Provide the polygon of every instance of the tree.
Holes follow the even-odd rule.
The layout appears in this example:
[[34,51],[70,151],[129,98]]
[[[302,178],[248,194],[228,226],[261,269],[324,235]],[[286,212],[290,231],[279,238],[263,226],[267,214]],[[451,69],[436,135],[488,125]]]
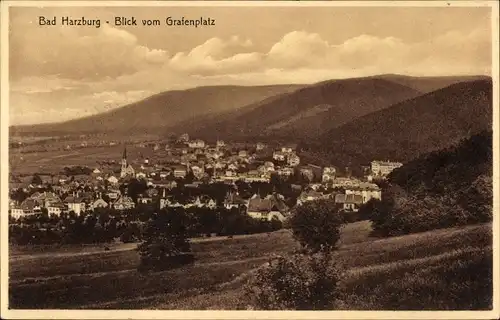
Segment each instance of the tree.
[[14,200],[19,202],[20,203],[24,201],[28,196],[28,194],[21,188],[19,188],[17,189],[11,193],[11,198]]
[[180,256],[190,251],[190,245],[188,240],[187,227],[187,220],[188,218],[183,209],[176,209],[168,208],[153,216],[146,228],[143,235],[143,242],[137,247],[141,256],[141,263],[140,268],[153,269],[167,267],[180,261],[183,262],[186,260],[180,259],[181,260],[171,259]]
[[301,244],[304,249],[313,253],[321,251],[328,252],[334,249],[336,244],[340,237],[340,230],[344,223],[342,215],[340,213],[340,207],[333,200],[327,199],[320,199],[322,200],[308,201],[294,209],[288,223],[292,230],[294,238]]
[[380,203],[380,200],[373,198],[367,202],[360,207],[358,211],[358,216],[359,220],[369,220],[372,214]]
[[34,185],[41,185],[43,182],[41,178],[38,173],[35,173],[32,179],[31,183]]
[[139,195],[147,190],[147,185],[146,181],[142,180],[135,179],[131,179],[127,187],[127,190],[128,194],[136,204]]

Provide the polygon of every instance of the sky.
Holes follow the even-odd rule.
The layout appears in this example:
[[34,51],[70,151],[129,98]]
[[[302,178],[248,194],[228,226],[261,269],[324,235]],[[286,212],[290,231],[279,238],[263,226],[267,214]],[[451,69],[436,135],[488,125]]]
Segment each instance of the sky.
[[[491,31],[490,8],[458,7],[431,8],[389,7],[384,8],[342,7],[110,7],[11,7],[9,13],[9,53],[10,103],[9,116],[11,125],[57,122],[107,111],[164,91],[211,85],[260,85],[294,83],[313,83],[325,80],[393,73],[422,76],[477,74],[488,76],[491,72]],[[166,17],[191,19],[208,18],[215,20],[215,26],[192,27],[186,26],[165,26]],[[64,26],[59,22],[65,16],[76,19],[101,19],[101,26]],[[139,26],[114,26],[114,17],[136,17]],[[39,26],[39,16],[57,19],[57,26]],[[162,26],[141,26],[141,19],[160,19]]]

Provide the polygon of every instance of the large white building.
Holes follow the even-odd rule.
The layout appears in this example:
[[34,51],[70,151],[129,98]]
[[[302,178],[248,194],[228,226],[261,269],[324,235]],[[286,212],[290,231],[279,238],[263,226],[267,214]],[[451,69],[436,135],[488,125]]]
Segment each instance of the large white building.
[[205,142],[203,140],[197,139],[196,140],[190,141],[188,142],[188,146],[191,148],[204,148],[205,146]]
[[344,190],[346,195],[352,194],[357,195],[362,197],[362,202],[363,204],[367,202],[372,199],[382,200],[382,194],[381,190],[377,185],[370,183],[362,183],[358,186],[354,187],[348,187]]
[[379,176],[384,177],[391,173],[394,169],[401,167],[403,164],[399,162],[381,161],[372,161],[371,164],[371,170],[373,175],[375,176]]

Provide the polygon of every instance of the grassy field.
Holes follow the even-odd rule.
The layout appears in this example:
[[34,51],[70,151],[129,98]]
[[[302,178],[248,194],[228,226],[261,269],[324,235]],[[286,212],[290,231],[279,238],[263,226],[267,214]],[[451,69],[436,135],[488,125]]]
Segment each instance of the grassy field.
[[[66,166],[88,166],[92,168],[97,167],[97,161],[110,161],[114,160],[118,162],[122,159],[124,144],[117,144],[112,146],[91,146],[84,148],[75,148],[68,150],[52,150],[31,152],[27,152],[28,148],[11,149],[9,155],[12,172],[18,174],[51,173],[57,174]],[[137,162],[136,166],[140,166],[141,155],[152,160],[160,159],[166,154],[164,150],[153,151],[151,147],[145,148],[141,148],[135,145],[127,145],[127,150],[128,160],[132,163]]]
[[[67,247],[63,255],[45,256],[38,251],[18,250],[10,263],[10,308],[98,308],[115,309],[119,308],[170,309],[245,309],[242,287],[253,272],[274,254],[283,254],[293,251],[296,245],[287,230],[273,233],[221,239],[211,241],[193,242],[192,247],[197,260],[194,265],[172,270],[144,275],[135,271],[140,258],[133,247],[102,252],[76,248],[73,256]],[[341,281],[342,298],[338,305],[338,309],[441,309],[488,309],[491,304],[492,279],[491,272],[491,225],[487,224],[435,231],[385,239],[376,239],[368,237],[371,229],[368,222],[358,222],[346,226],[343,230],[339,249],[334,256],[345,272]]]

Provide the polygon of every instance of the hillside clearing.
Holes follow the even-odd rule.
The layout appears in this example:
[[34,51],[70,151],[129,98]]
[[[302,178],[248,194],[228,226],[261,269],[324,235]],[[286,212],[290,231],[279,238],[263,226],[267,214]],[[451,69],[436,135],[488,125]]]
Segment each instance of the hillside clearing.
[[[253,271],[275,254],[285,254],[295,249],[295,243],[287,230],[273,233],[216,241],[193,243],[193,250],[197,259],[195,265],[146,275],[138,273],[135,269],[140,258],[135,250],[103,252],[83,256],[50,258],[44,257],[27,260],[10,261],[10,303],[12,308],[83,308],[206,309],[245,309],[242,287]],[[472,309],[486,309],[491,302],[491,276],[487,276],[487,272],[491,272],[491,224],[486,224],[439,230],[400,237],[381,239],[369,238],[369,222],[357,222],[346,226],[343,231],[339,249],[333,256],[345,270],[342,286],[346,292],[338,309]],[[482,270],[478,277],[474,277],[471,268]],[[424,296],[426,292],[432,292],[431,297]],[[467,296],[478,298],[466,300]]]

